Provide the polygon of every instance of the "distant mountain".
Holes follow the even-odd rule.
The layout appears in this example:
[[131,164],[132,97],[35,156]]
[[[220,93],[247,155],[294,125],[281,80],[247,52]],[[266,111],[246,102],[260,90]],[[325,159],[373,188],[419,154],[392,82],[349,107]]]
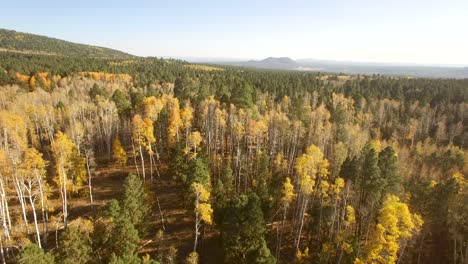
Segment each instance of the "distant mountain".
[[433,78],[468,78],[468,67],[462,67],[422,66],[405,65],[392,63],[358,62],[309,59],[305,59],[293,60],[287,57],[276,58],[270,57],[264,60],[256,61],[252,60],[248,61],[216,62],[216,64],[221,64],[234,66],[286,70],[294,70],[339,73],[350,74],[362,74],[369,75],[376,74],[392,76],[424,77]]
[[128,58],[133,57],[132,55],[119,51],[107,48],[75,43],[48,37],[32,34],[19,32],[11,30],[0,29],[0,52],[13,52],[31,54],[38,54],[55,55],[75,57],[88,57],[111,58]]
[[221,62],[221,64],[237,66],[256,68],[273,69],[296,69],[300,67],[301,65],[295,61],[288,57],[268,57],[268,58],[261,60],[238,61],[226,62]]

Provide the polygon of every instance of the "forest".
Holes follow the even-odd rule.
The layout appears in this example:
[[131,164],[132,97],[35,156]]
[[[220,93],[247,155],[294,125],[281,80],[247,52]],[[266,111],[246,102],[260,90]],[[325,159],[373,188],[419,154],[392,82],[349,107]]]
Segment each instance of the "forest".
[[237,263],[395,263],[468,263],[467,153],[468,129],[468,80],[394,77],[265,70],[192,64],[178,60],[132,57],[61,56],[0,51],[0,262],[5,263]]

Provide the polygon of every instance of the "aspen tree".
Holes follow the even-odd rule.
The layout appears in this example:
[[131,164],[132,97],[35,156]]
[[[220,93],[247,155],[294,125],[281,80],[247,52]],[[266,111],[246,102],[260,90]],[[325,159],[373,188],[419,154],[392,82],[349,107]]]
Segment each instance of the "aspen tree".
[[118,111],[114,103],[108,100],[104,100],[99,98],[97,105],[97,114],[99,118],[99,131],[102,131],[102,135],[105,142],[106,147],[109,158],[111,156],[112,140],[113,135],[118,128]]
[[144,147],[150,155],[151,179],[152,179],[152,174],[153,170],[152,165],[152,159],[153,151],[151,146],[155,141],[152,121],[148,118],[142,119],[140,115],[135,115],[132,120],[132,135],[133,141],[137,143],[142,167],[143,180],[147,179],[146,178],[145,167],[143,152]]
[[126,152],[118,138],[115,138],[113,144],[113,157],[116,163],[117,164],[125,168],[126,168],[127,160],[127,156]]
[[193,251],[196,252],[198,242],[198,238],[200,231],[201,224],[202,222],[208,225],[212,224],[213,209],[211,208],[211,204],[209,204],[210,192],[201,184],[197,182],[193,182],[191,186],[192,191],[194,196],[195,196],[194,201],[195,210],[194,208],[195,216],[195,238]]
[[182,125],[180,116],[180,112],[179,101],[178,99],[173,97],[174,98],[170,98],[170,113],[169,120],[168,133],[169,145],[171,146],[177,142],[179,141],[179,129],[180,129]]
[[0,148],[0,193],[1,201],[0,206],[1,210],[0,210],[2,222],[3,232],[4,237],[8,240],[10,239],[10,232],[12,228],[11,219],[9,209],[9,199],[8,194],[5,187],[7,180],[7,175],[11,175],[11,167],[10,162],[7,155],[7,152]]
[[[186,154],[190,154],[190,158],[196,158],[197,154],[197,151],[200,145],[203,140],[202,136],[201,136],[200,132],[196,131],[194,132],[193,132],[188,135],[187,146],[185,150]],[[191,151],[193,151],[193,153],[188,153]]]
[[312,145],[307,148],[306,153],[305,153],[296,159],[295,166],[299,191],[299,209],[298,214],[300,221],[295,241],[296,251],[299,251],[300,242],[304,223],[304,220],[310,197],[314,192],[314,189],[316,184],[317,176],[323,176],[328,174],[328,162],[324,158],[323,154],[317,146]]
[[194,109],[191,107],[189,102],[187,102],[180,112],[180,117],[182,126],[180,128],[185,130],[185,133],[186,147],[188,147],[189,141],[189,137],[192,126],[193,115],[194,113]]
[[35,204],[38,196],[40,200],[43,222],[44,226],[44,232],[46,232],[47,228],[46,229],[47,221],[45,214],[46,214],[46,199],[44,191],[45,187],[45,175],[46,173],[45,168],[46,164],[42,157],[42,154],[33,148],[28,148],[25,152],[23,166],[22,170],[23,170],[24,175],[22,183],[24,189],[26,190],[28,199],[32,209],[35,229],[36,233],[36,241],[39,248],[42,248],[42,246]]
[[56,172],[55,181],[59,187],[62,200],[62,205],[63,219],[65,227],[67,226],[68,214],[68,191],[71,187],[70,186],[72,183],[70,178],[73,164],[72,163],[73,150],[75,147],[73,143],[66,135],[59,131],[55,136],[55,140],[51,145],[52,154],[55,162],[55,166]]
[[283,218],[281,224],[281,229],[277,238],[278,242],[277,241],[276,252],[276,259],[279,260],[281,247],[282,239],[287,215],[287,211],[289,207],[296,195],[294,191],[294,187],[291,182],[291,178],[287,177],[286,178],[281,191],[281,205],[283,212]]
[[[416,214],[411,214],[407,205],[399,200],[399,198],[393,195],[389,195],[384,202],[382,207],[379,212],[378,222],[375,228],[372,232],[372,237],[369,241],[369,243],[365,248],[365,257],[363,260],[368,263],[384,263],[395,264],[398,259],[398,254],[400,247],[401,240],[409,239],[419,231],[423,223],[422,218]],[[356,261],[360,261],[359,257]]]
[[143,100],[144,116],[149,118],[153,121],[157,121],[158,119],[159,114],[163,108],[164,104],[163,100],[160,99],[153,96],[149,96],[151,97],[145,97]]
[[[8,175],[9,177],[5,179],[5,182],[0,182],[4,196],[6,193],[3,189],[8,187],[7,185],[9,181],[13,181],[13,187],[17,193],[17,197],[21,207],[22,216],[24,221],[27,234],[29,234],[29,229],[26,208],[26,201],[24,193],[24,189],[21,183],[20,167],[21,165],[23,152],[27,147],[27,129],[25,121],[22,116],[21,116],[4,111],[0,111],[0,138],[3,150],[4,150],[10,167]],[[7,212],[6,216],[9,218],[9,210],[7,205],[5,203]],[[7,220],[11,223],[10,219]]]

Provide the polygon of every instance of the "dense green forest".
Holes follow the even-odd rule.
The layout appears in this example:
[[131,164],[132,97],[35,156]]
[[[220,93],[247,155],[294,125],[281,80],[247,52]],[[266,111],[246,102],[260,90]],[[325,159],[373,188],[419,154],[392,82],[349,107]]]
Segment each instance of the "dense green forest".
[[134,56],[119,51],[106,48],[74,43],[53,38],[10,30],[0,28],[0,49],[2,52],[9,51],[18,53],[54,55],[73,57],[88,57],[111,58],[130,58]]
[[13,50],[41,50],[52,54],[0,52],[0,250],[2,263],[354,263],[466,263],[468,259],[467,222],[467,142],[468,80],[407,78],[243,69],[190,64],[184,61],[133,57],[87,46],[69,50],[68,44],[44,39],[40,43],[11,40],[28,36],[2,31],[1,46]]

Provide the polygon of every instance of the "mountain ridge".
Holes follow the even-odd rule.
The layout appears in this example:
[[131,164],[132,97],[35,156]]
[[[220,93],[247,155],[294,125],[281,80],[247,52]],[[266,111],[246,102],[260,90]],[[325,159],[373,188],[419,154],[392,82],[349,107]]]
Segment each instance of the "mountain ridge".
[[32,54],[54,55],[76,57],[88,57],[111,58],[131,58],[136,56],[124,52],[113,49],[102,47],[72,42],[55,38],[35,34],[20,32],[13,30],[0,28],[0,52],[8,52]]

